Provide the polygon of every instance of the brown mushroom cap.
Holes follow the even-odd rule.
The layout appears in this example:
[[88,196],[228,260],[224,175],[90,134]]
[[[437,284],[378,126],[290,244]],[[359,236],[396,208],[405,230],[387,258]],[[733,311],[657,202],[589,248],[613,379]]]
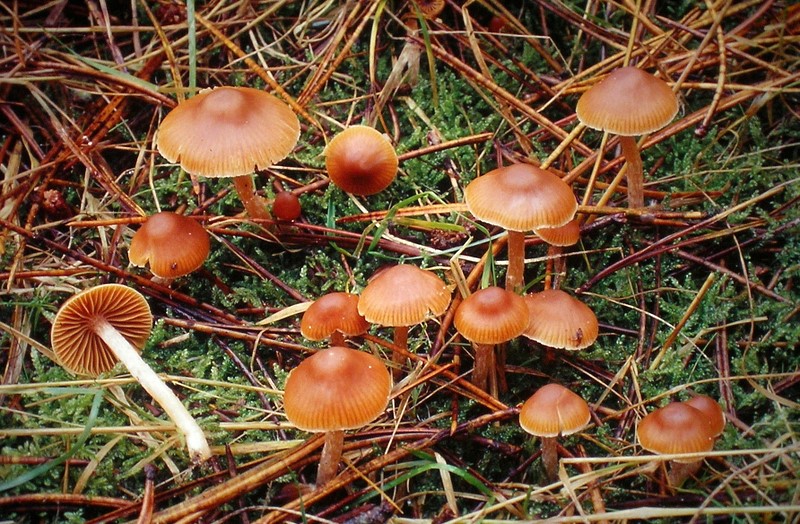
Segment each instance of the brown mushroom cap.
[[279,191],[275,196],[272,205],[272,213],[277,220],[293,221],[300,217],[302,213],[302,207],[299,199],[295,194],[290,191]]
[[718,437],[723,431],[726,424],[726,418],[721,406],[715,400],[708,396],[704,395],[698,395],[684,402],[684,404],[688,405],[702,412],[708,424],[713,437]]
[[577,102],[576,111],[578,119],[588,127],[623,136],[634,136],[653,132],[667,125],[674,117],[678,110],[678,100],[666,82],[638,68],[629,66],[620,68],[614,71],[606,78],[586,91]]
[[414,0],[414,2],[425,19],[433,19],[438,16],[443,10],[445,6],[445,0]]
[[322,340],[331,336],[334,332],[339,331],[346,335],[351,336],[363,334],[369,328],[369,324],[358,311],[359,295],[341,292],[334,292],[324,295],[315,301],[306,311],[302,317],[300,327],[302,335],[310,340]]
[[548,347],[576,350],[586,348],[596,340],[599,330],[598,321],[593,311],[584,303],[561,290],[551,289],[524,296],[529,312],[529,324],[523,335]]
[[192,272],[202,266],[209,253],[210,247],[209,235],[199,223],[191,218],[171,212],[160,212],[148,218],[132,238],[129,253],[130,262],[137,266],[144,266],[149,263],[151,271],[154,275],[164,278],[175,278]]
[[529,316],[527,307],[523,298],[516,294],[496,286],[492,286],[475,292],[464,300],[457,308],[453,322],[456,328],[466,339],[479,344],[497,344],[506,342],[520,335],[528,325]]
[[411,326],[422,322],[429,318],[441,315],[447,308],[450,302],[451,295],[449,287],[433,273],[408,264],[403,264],[386,269],[372,278],[359,297],[358,310],[369,322],[385,326]]
[[163,120],[157,131],[156,145],[161,155],[171,162],[178,162],[188,172],[196,175],[210,177],[227,177],[247,175],[258,169],[269,167],[286,157],[296,145],[300,131],[299,121],[290,107],[272,95],[254,88],[225,86],[204,90],[176,106]]
[[51,341],[52,347],[61,365],[74,373],[82,375],[96,376],[113,368],[118,360],[106,344],[91,328],[98,318],[103,318],[137,349],[141,350],[150,335],[153,319],[148,303],[141,294],[129,287],[117,284],[106,284],[87,289],[73,296],[64,303],[54,318],[51,330]]
[[563,226],[555,227],[549,227],[535,228],[534,233],[547,243],[553,246],[563,247],[575,245],[580,240],[580,222],[576,219],[572,219]]
[[373,355],[344,347],[333,347],[318,352],[306,359],[291,372],[286,382],[284,394],[284,407],[287,418],[299,429],[313,432],[334,431],[360,428],[381,415],[387,406],[391,387],[391,378],[385,365]]
[[568,435],[579,431],[588,425],[591,417],[588,405],[582,398],[568,389],[558,384],[548,384],[536,391],[523,405],[520,410],[520,425],[527,432],[535,436],[544,437],[557,437],[561,435]]
[[396,176],[399,162],[394,148],[387,138],[373,128],[361,125],[355,125],[347,128],[336,135],[325,148],[326,169],[332,182],[346,192],[358,195],[371,195],[379,192],[389,186]]
[[570,187],[560,178],[552,173],[529,164],[518,163],[491,171],[475,179],[467,185],[464,192],[467,208],[478,219],[514,231],[526,231],[541,227],[553,227],[562,226],[573,218],[577,209],[577,202]]
[[[679,402],[673,402],[650,413],[641,420],[637,427],[637,438],[644,449],[657,454],[671,454],[707,452],[713,450],[714,436],[703,412],[685,403]],[[694,462],[699,459],[676,460],[676,462]]]

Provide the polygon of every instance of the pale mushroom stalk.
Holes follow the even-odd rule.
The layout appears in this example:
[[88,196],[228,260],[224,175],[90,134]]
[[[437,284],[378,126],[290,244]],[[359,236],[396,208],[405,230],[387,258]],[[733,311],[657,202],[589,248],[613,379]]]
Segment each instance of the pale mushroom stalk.
[[626,175],[627,179],[629,208],[640,208],[644,207],[643,170],[643,163],[637,142],[634,136],[621,136],[619,142],[625,159],[627,163],[627,171]]
[[336,476],[343,450],[344,436],[344,431],[338,430],[325,432],[324,442],[317,474],[316,486],[321,487],[325,485]]
[[264,201],[260,196],[256,194],[255,184],[251,175],[233,176],[233,181],[234,187],[242,202],[248,215],[252,218],[270,220],[272,217]]
[[193,461],[200,462],[209,458],[211,453],[208,443],[202,430],[195,420],[174,393],[161,379],[140,356],[138,352],[111,324],[101,317],[92,326],[93,330],[108,346],[117,358],[123,363],[130,373],[164,410],[169,417],[184,436],[189,453]]
[[525,237],[524,232],[509,230],[507,237],[507,245],[508,267],[506,277],[506,289],[513,292],[520,292],[524,285],[524,277]]

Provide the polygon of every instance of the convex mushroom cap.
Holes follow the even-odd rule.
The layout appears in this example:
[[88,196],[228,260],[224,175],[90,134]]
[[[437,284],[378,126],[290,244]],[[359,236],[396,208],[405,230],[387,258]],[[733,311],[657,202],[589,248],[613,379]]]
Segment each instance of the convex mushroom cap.
[[[703,412],[684,402],[673,402],[663,407],[657,409],[646,416],[639,422],[637,429],[637,438],[644,449],[657,454],[675,454],[708,452],[712,450],[716,436],[714,430]],[[697,462],[697,458],[679,460],[675,458],[675,462]]]
[[332,347],[320,351],[309,357],[291,371],[285,386],[284,397],[284,407],[287,418],[299,429],[312,432],[325,432],[361,428],[381,415],[387,406],[391,389],[391,378],[385,365],[374,355],[343,347]]
[[524,298],[512,292],[496,286],[492,286],[475,292],[465,299],[459,306],[455,313],[454,324],[456,328],[466,339],[479,344],[498,344],[509,341],[518,336],[526,329],[529,319],[529,314]]
[[571,246],[577,243],[580,239],[580,224],[578,219],[573,219],[563,225],[556,227],[542,227],[534,229],[534,233],[548,244],[552,246],[563,247]]
[[347,128],[336,135],[325,148],[326,169],[332,182],[344,191],[357,195],[370,195],[380,192],[390,185],[397,173],[399,161],[394,148],[387,138],[375,129],[368,126],[356,125]]
[[373,277],[361,293],[358,304],[358,311],[370,322],[385,326],[411,326],[422,322],[429,318],[441,315],[447,308],[450,302],[450,290],[446,283],[433,273],[408,264],[401,264],[384,270]]
[[531,294],[524,296],[529,312],[529,324],[523,335],[548,347],[575,350],[583,349],[589,346],[596,340],[599,330],[599,324],[593,311],[585,304],[562,290],[549,289],[541,292]]
[[302,335],[310,340],[318,341],[330,337],[337,331],[348,336],[360,335],[366,332],[369,327],[369,323],[358,311],[358,295],[341,292],[333,292],[322,296],[312,303],[302,317],[300,327]]
[[210,246],[209,236],[205,229],[194,219],[171,212],[160,212],[149,217],[133,236],[129,251],[130,262],[137,266],[144,266],[149,263],[151,272],[156,276],[163,278],[176,278],[190,273],[201,267],[209,254]]
[[274,96],[255,88],[223,86],[204,90],[176,106],[161,122],[156,137],[156,145],[161,155],[171,162],[178,162],[188,173],[209,177],[230,177],[246,175],[256,170],[266,168],[285,158],[296,145],[300,132],[299,120],[289,106]]
[[523,405],[520,410],[520,425],[527,432],[535,436],[549,438],[568,435],[580,431],[588,425],[591,415],[587,403],[578,395],[558,384],[548,384],[536,391]]

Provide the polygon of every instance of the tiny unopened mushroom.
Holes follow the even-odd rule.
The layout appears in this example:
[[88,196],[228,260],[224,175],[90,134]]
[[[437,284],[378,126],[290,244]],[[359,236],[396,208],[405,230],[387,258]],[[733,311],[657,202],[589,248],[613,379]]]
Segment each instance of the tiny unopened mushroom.
[[223,86],[211,89],[204,89],[197,95],[182,102],[169,112],[160,124],[156,136],[156,146],[163,157],[172,162],[178,162],[188,173],[212,178],[233,177],[234,186],[249,215],[254,218],[271,218],[264,202],[256,193],[251,175],[254,170],[267,168],[286,157],[296,145],[300,132],[299,120],[289,106],[274,96],[255,88]]
[[541,439],[542,460],[548,479],[554,482],[557,478],[557,469],[558,457],[556,439],[560,436],[565,436],[578,432],[587,426],[591,417],[588,405],[580,396],[565,387],[558,384],[548,384],[536,391],[522,406],[520,410],[519,421],[522,428],[527,432]]
[[301,334],[307,339],[317,341],[330,337],[332,346],[345,346],[345,336],[354,336],[364,334],[369,327],[369,323],[358,311],[359,296],[355,294],[340,292],[333,292],[324,295],[313,302],[303,315],[300,326]]
[[136,266],[144,266],[148,264],[153,275],[165,279],[173,279],[190,273],[201,267],[208,256],[210,248],[209,236],[205,229],[194,219],[172,212],[160,212],[148,217],[132,238],[129,251],[130,263]]
[[628,199],[630,208],[639,208],[644,206],[643,178],[643,169],[640,151],[634,137],[654,132],[667,125],[674,117],[678,110],[678,100],[666,82],[636,67],[626,66],[615,70],[604,79],[587,90],[578,101],[576,108],[577,117],[586,126],[620,136],[620,145],[627,163]]
[[341,458],[345,430],[358,429],[373,421],[383,413],[387,406],[392,385],[389,373],[385,365],[373,355],[345,347],[332,347],[320,351],[309,357],[291,371],[285,385],[284,396],[284,407],[287,418],[299,429],[311,432],[325,432],[325,441],[318,470],[316,486],[325,486],[335,475]]
[[399,162],[395,149],[386,137],[372,127],[361,125],[353,125],[340,132],[330,141],[325,150],[325,161],[328,174],[333,183],[347,193],[364,196],[377,193],[389,186],[396,176]]
[[[402,349],[408,349],[407,339],[409,327],[423,322],[428,319],[441,315],[448,307],[452,294],[446,283],[433,273],[409,264],[401,264],[385,269],[374,276],[360,294],[358,305],[358,310],[368,322],[394,328],[394,345]],[[393,350],[393,377],[398,381],[405,356],[401,353]]]
[[497,379],[504,383],[505,379],[496,375],[505,371],[497,370],[494,345],[507,342],[522,334],[529,322],[528,310],[523,297],[495,285],[475,292],[461,302],[456,310],[453,322],[459,333],[474,344],[475,358],[472,380],[476,387],[497,394]]
[[549,289],[541,292],[531,294],[524,296],[529,312],[529,324],[522,335],[548,347],[574,351],[588,347],[596,340],[599,330],[599,325],[595,314],[586,304],[562,290]]
[[[716,426],[712,426],[705,413],[685,402],[673,402],[646,415],[638,424],[636,432],[638,440],[643,449],[661,455],[710,452],[714,447]],[[677,458],[669,461],[667,476],[668,485],[679,488],[688,477],[696,472],[702,463],[702,458]]]
[[286,221],[293,221],[299,218],[302,213],[302,207],[299,199],[295,194],[290,191],[281,191],[276,194],[272,203],[272,214],[276,219]]
[[87,289],[73,296],[64,303],[54,318],[51,331],[51,342],[59,363],[68,370],[79,375],[95,376],[111,369],[120,360],[131,374],[164,410],[184,437],[191,459],[196,462],[204,461],[212,455],[203,431],[174,393],[139,355],[139,348],[143,346],[149,336],[152,325],[152,317],[149,306],[141,294],[129,287],[117,284],[106,284]]
[[524,287],[524,232],[543,227],[556,227],[564,225],[573,218],[577,209],[577,202],[571,188],[560,178],[551,172],[529,164],[517,163],[491,171],[475,179],[466,186],[464,193],[467,208],[479,220],[502,227],[508,231],[508,267],[506,281],[506,288],[511,291],[518,292]]

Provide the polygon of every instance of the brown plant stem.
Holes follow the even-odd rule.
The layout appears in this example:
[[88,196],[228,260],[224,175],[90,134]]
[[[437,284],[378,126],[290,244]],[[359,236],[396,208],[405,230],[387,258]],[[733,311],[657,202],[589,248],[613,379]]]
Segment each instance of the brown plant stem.
[[248,216],[252,218],[268,220],[272,218],[266,206],[266,204],[256,193],[255,186],[253,180],[252,175],[246,175],[233,177],[234,186],[236,191],[243,203]]
[[513,292],[520,292],[524,287],[524,264],[525,248],[524,244],[525,236],[523,232],[508,230],[508,245],[507,249],[508,257],[508,267],[506,277],[506,289]]
[[325,433],[324,442],[317,473],[316,486],[318,488],[323,486],[332,480],[336,475],[342,454],[344,441],[344,431],[339,430],[337,431],[330,431]]
[[[402,377],[402,370],[406,363],[406,356],[401,352],[393,350],[392,353],[392,377],[394,382],[397,383]],[[408,350],[408,336],[409,326],[395,326],[394,335],[394,346],[407,350]]]
[[702,460],[688,463],[672,461],[668,464],[667,481],[670,487],[675,488],[679,488],[686,480],[690,476],[695,474],[699,469],[702,464]]
[[623,155],[626,160],[627,166],[628,204],[630,208],[640,208],[644,207],[643,170],[643,165],[639,148],[634,137],[630,136],[621,136],[619,142],[622,149]]
[[495,350],[493,345],[487,344],[474,344],[475,351],[474,368],[472,374],[472,383],[478,388],[484,391],[488,391],[489,381],[489,375],[495,368]]
[[558,469],[558,458],[556,438],[554,437],[541,437],[541,454],[543,464],[547,478],[551,482],[555,482],[558,478],[557,467]]

